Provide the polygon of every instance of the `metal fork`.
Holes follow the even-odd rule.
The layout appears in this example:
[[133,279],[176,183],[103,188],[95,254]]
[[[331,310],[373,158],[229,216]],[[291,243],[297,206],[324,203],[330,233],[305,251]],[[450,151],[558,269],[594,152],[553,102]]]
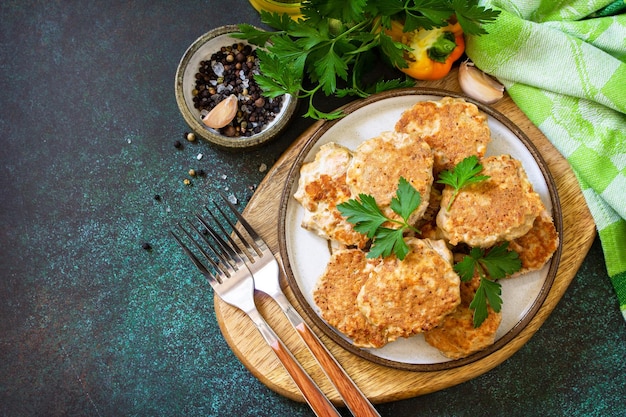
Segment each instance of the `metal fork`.
[[[178,226],[206,261],[204,264],[175,233],[171,232],[174,238],[201,273],[205,276],[216,293],[227,303],[240,309],[250,317],[265,340],[272,349],[298,387],[305,399],[318,417],[341,417],[338,411],[294,357],[259,313],[254,302],[254,281],[249,271],[243,261],[232,258],[219,245],[212,245],[209,240],[193,223],[189,222],[189,226],[201,239],[202,243],[183,227],[179,223]],[[197,215],[211,237],[216,238],[215,232],[202,217]],[[203,246],[210,248],[211,254],[206,251]]]
[[218,205],[216,207],[235,233],[238,239],[245,248],[245,252],[223,229],[233,250],[245,263],[254,277],[254,284],[256,289],[268,295],[275,300],[307,346],[339,393],[343,401],[354,416],[363,417],[381,417],[371,403],[298,313],[288,300],[280,287],[279,278],[280,265],[274,255],[264,241],[227,198],[220,192],[221,197],[248,234],[248,240],[235,226]]

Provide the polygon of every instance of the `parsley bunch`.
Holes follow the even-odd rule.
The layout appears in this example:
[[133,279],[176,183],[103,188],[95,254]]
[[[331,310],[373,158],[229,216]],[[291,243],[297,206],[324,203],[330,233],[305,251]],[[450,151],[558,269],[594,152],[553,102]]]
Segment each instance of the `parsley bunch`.
[[[368,258],[387,257],[393,252],[400,260],[404,259],[410,250],[403,237],[407,229],[420,232],[408,223],[408,219],[421,203],[421,197],[419,193],[404,177],[400,177],[396,195],[392,200],[390,206],[393,211],[401,217],[402,221],[389,218],[383,214],[373,197],[364,193],[359,194],[358,199],[351,199],[336,206],[341,214],[346,217],[348,222],[354,224],[354,230],[366,235],[374,241],[367,255]],[[383,224],[389,222],[397,224],[398,228],[383,227]]]
[[295,21],[285,14],[261,12],[261,21],[277,30],[272,32],[258,29],[248,24],[239,25],[240,33],[233,35],[265,48],[257,50],[261,74],[254,77],[268,98],[288,94],[300,98],[308,98],[309,104],[306,116],[318,119],[334,119],[342,116],[341,110],[328,113],[315,108],[313,101],[314,96],[320,92],[328,96],[334,95],[338,97],[352,96],[365,97],[371,94],[396,88],[412,86],[414,82],[408,79],[381,80],[372,85],[363,85],[363,75],[379,58],[376,52],[381,51],[391,66],[402,68],[407,66],[403,53],[408,47],[386,35],[383,29],[390,28],[392,20],[405,21],[405,32],[420,28],[429,29],[447,26],[449,18],[455,16],[465,33],[478,35],[486,33],[480,24],[494,20],[500,12],[478,6],[476,0],[409,0],[403,1],[381,0],[309,0],[302,3],[303,18]]
[[476,273],[480,278],[480,283],[476,293],[469,307],[474,311],[473,320],[474,328],[479,327],[488,315],[487,305],[490,305],[495,312],[500,312],[502,303],[501,294],[501,285],[497,280],[521,270],[521,262],[517,252],[508,250],[509,242],[504,242],[487,250],[480,248],[472,248],[469,254],[464,257],[461,261],[455,264],[454,269],[459,275],[462,281],[471,281]]

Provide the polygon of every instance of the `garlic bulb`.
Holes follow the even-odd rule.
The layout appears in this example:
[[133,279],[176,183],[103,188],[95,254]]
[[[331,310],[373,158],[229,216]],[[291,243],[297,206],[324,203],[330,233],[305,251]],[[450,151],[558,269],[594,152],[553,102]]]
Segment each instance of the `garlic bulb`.
[[238,101],[237,96],[233,95],[230,96],[218,103],[202,120],[205,125],[211,128],[218,129],[224,127],[233,120],[237,113],[238,109]]
[[490,104],[494,103],[503,97],[504,91],[504,86],[482,71],[475,67],[473,63],[467,60],[461,63],[458,74],[458,78],[462,91],[470,97],[486,104]]

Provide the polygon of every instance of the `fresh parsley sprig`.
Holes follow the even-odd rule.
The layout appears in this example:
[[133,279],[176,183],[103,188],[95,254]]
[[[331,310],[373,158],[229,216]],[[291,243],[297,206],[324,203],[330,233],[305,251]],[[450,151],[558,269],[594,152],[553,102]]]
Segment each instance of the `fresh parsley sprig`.
[[466,186],[486,180],[491,177],[484,175],[477,175],[482,171],[483,167],[479,162],[478,157],[473,155],[464,159],[451,170],[442,171],[439,175],[439,179],[437,182],[451,186],[454,190],[446,208],[449,211],[452,204],[461,189]]
[[391,27],[391,20],[404,21],[407,32],[422,27],[427,29],[446,26],[454,15],[466,33],[479,35],[486,32],[481,24],[495,20],[499,12],[479,6],[477,0],[451,0],[433,1],[413,0],[401,1],[377,0],[347,0],[339,2],[332,0],[310,0],[302,3],[301,11],[304,16],[296,21],[284,14],[261,12],[261,21],[277,31],[265,31],[246,24],[239,25],[240,32],[232,36],[245,39],[266,49],[259,54],[260,74],[254,77],[269,98],[289,94],[302,99],[308,99],[308,110],[304,116],[319,119],[336,119],[343,115],[342,111],[324,112],[314,106],[314,97],[320,93],[329,96],[354,96],[361,97],[395,88],[414,86],[415,82],[406,77],[389,80],[380,80],[371,84],[364,83],[364,75],[374,62],[380,61],[379,50],[392,67],[407,67],[403,53],[409,48],[400,42],[396,42],[382,30]]
[[517,252],[508,250],[509,242],[503,242],[487,250],[480,248],[472,248],[469,254],[463,257],[461,261],[455,264],[454,269],[459,275],[462,281],[470,281],[477,272],[480,278],[480,283],[476,293],[469,307],[474,310],[473,323],[475,328],[479,327],[488,316],[488,304],[495,312],[500,312],[502,304],[501,293],[501,286],[498,280],[521,270],[521,262]]
[[[404,239],[404,232],[408,229],[420,233],[417,229],[407,223],[411,214],[417,209],[421,202],[421,197],[419,193],[405,178],[401,176],[396,192],[396,196],[392,198],[390,206],[393,211],[401,217],[402,221],[390,218],[383,214],[373,196],[363,193],[359,194],[357,199],[351,199],[337,206],[338,210],[350,223],[354,224],[354,230],[367,235],[372,241],[372,245],[367,255],[368,258],[386,257],[393,253],[402,261],[410,251]],[[398,228],[382,227],[387,222],[398,224]]]

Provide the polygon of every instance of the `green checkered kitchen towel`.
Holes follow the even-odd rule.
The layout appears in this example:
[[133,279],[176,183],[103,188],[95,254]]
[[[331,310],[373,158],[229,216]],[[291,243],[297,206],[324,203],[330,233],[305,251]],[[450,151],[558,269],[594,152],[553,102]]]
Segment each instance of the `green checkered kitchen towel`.
[[466,53],[479,68],[492,75],[504,84],[510,96],[518,106],[568,160],[579,181],[597,228],[602,243],[607,270],[618,297],[622,314],[626,317],[626,0],[485,0],[480,3],[502,11],[496,21],[485,26],[489,34],[478,37],[468,36]]

